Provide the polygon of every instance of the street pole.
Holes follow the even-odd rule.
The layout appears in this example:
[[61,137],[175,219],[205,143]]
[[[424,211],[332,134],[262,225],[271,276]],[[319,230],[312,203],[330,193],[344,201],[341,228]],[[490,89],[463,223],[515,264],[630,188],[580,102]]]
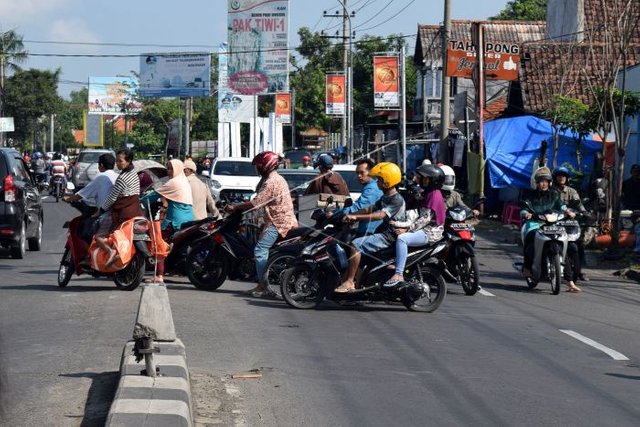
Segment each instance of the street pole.
[[[0,117],[4,117],[4,80],[5,66],[4,59],[5,61],[4,55],[0,55]],[[5,147],[5,136],[4,132],[0,132],[0,147]]]
[[190,127],[192,112],[192,96],[186,99],[185,123],[184,146],[184,156],[185,158],[190,155]]
[[341,140],[341,147],[347,147],[347,139],[349,110],[350,106],[349,102],[351,87],[351,83],[349,80],[349,74],[348,57],[349,57],[347,37],[351,36],[347,33],[347,26],[349,18],[347,8],[347,0],[342,0],[343,12],[343,62],[347,91],[347,96],[346,98],[347,104],[343,114],[341,133],[342,131]]
[[401,125],[400,129],[401,133],[402,149],[402,167],[403,173],[406,177],[407,167],[407,158],[406,135],[406,94],[405,55],[405,48],[404,41],[401,45],[400,59],[401,75],[400,73],[401,79]]
[[295,88],[292,87],[291,90],[291,140],[292,148],[296,148],[295,137],[295,109],[296,101],[295,94],[296,96]]
[[444,7],[444,22],[442,36],[442,82],[441,105],[441,127],[438,160],[443,163],[447,163],[448,159],[448,133],[450,117],[450,78],[446,76],[447,60],[447,52],[450,36],[450,26],[451,22],[450,15],[450,0],[445,0]]
[[54,114],[50,114],[50,151],[53,152],[54,150]]

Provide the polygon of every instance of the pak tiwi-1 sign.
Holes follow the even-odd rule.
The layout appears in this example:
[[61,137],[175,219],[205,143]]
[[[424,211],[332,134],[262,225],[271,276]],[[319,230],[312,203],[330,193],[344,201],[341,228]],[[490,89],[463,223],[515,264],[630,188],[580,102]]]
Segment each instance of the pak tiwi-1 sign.
[[[520,60],[519,52],[520,50],[519,44],[486,42],[484,55],[485,61],[485,78],[492,80],[517,80],[519,76]],[[447,69],[446,76],[451,77],[472,78],[473,73],[477,60],[477,49],[473,42],[452,40],[449,43],[447,53]]]

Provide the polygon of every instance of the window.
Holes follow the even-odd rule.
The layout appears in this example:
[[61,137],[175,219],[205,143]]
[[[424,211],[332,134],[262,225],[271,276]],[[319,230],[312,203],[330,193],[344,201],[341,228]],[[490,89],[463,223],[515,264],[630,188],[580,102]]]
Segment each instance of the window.
[[220,161],[215,164],[213,175],[245,176],[258,176],[255,166],[253,166],[251,162],[239,161]]
[[14,175],[22,180],[26,181],[30,181],[30,179],[31,179],[23,160],[20,158],[16,158],[14,159],[13,160],[13,169]]

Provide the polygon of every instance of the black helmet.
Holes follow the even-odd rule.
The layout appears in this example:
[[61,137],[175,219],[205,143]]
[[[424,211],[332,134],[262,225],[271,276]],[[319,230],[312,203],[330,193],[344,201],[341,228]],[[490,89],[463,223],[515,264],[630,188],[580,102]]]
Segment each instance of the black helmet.
[[557,177],[558,176],[564,176],[568,178],[570,177],[570,172],[568,168],[564,167],[557,167],[553,172],[553,178]]
[[314,168],[322,167],[328,169],[332,169],[333,167],[333,159],[329,154],[323,153],[323,154],[319,155],[315,162],[313,163]]
[[415,172],[417,176],[424,177],[430,177],[430,187],[441,188],[443,184],[445,179],[445,175],[443,171],[439,166],[431,164],[426,164],[418,167]]
[[62,157],[61,153],[57,152],[56,151],[53,155],[53,160],[61,160],[62,158]]

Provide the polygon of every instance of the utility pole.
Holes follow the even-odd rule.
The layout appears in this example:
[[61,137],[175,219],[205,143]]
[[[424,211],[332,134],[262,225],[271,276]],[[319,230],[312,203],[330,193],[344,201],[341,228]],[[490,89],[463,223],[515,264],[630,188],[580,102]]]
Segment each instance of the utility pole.
[[401,123],[400,131],[401,137],[403,158],[402,156],[402,170],[404,175],[406,176],[407,168],[407,164],[406,129],[406,87],[405,48],[404,41],[401,42],[400,63],[401,71],[400,75],[401,81],[401,113],[400,117]]
[[324,11],[323,16],[332,18],[339,17],[343,18],[342,33],[340,37],[337,31],[335,36],[326,36],[322,33],[322,37],[333,38],[341,38],[343,45],[343,64],[346,86],[347,96],[345,97],[346,101],[346,105],[341,122],[341,145],[347,148],[348,154],[348,163],[352,160],[353,156],[352,149],[352,130],[353,126],[352,119],[352,80],[351,57],[351,41],[354,36],[351,32],[351,18],[355,16],[355,12],[349,13],[347,5],[348,0],[337,0],[342,5],[343,9],[342,14],[338,11],[332,15]]
[[185,158],[191,154],[190,149],[190,130],[192,114],[192,96],[186,99],[185,123],[184,146],[184,156]]
[[54,150],[54,114],[50,114],[50,151],[53,152]]
[[450,15],[450,0],[445,0],[444,5],[444,22],[442,34],[442,82],[441,105],[441,127],[439,149],[438,160],[446,164],[448,160],[448,132],[450,117],[450,78],[446,76],[447,60],[447,51],[450,38],[450,26],[451,22]]

